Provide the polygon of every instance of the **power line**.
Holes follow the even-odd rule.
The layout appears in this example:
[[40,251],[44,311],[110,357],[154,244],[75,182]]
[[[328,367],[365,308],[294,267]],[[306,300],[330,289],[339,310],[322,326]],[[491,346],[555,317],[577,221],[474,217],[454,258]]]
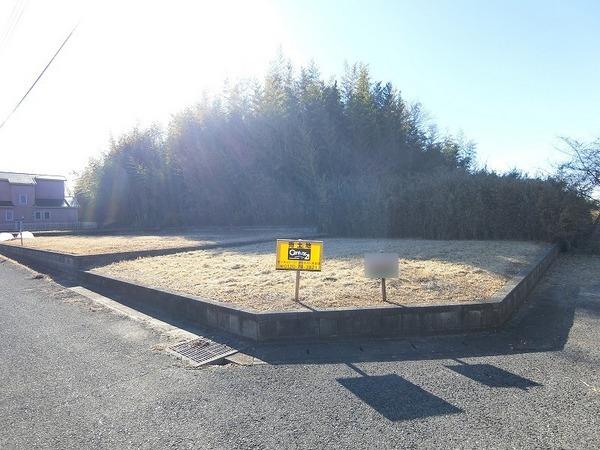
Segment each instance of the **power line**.
[[14,6],[10,16],[6,23],[6,27],[5,31],[0,39],[0,51],[9,41],[11,36],[14,32],[24,12],[28,2],[27,0],[17,0]]
[[6,118],[0,125],[0,130],[19,107],[44,74],[49,67],[65,45],[68,41],[77,28],[78,24],[77,24],[68,35],[42,71],[21,99],[16,105]]
[[5,24],[5,28],[0,39],[0,43],[4,40],[11,31],[20,13],[19,11],[21,8],[23,0],[16,0],[14,4],[10,14]]

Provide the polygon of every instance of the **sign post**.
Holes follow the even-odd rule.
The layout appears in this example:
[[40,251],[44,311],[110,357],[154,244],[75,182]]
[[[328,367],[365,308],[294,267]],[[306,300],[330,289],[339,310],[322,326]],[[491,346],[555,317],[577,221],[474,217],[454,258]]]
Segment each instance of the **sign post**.
[[321,271],[321,265],[323,245],[323,241],[305,241],[300,239],[294,240],[278,239],[276,242],[276,270],[296,270],[295,293],[294,301],[299,302],[300,271]]
[[300,270],[297,270],[296,272],[295,291],[295,301],[298,302],[299,300],[299,294],[300,276]]
[[19,233],[21,244],[22,247],[23,245],[23,225],[24,217],[21,217],[21,219],[19,219]]
[[364,259],[365,276],[369,278],[381,278],[382,301],[387,302],[386,282],[386,278],[397,278],[399,275],[399,259],[398,254],[390,253],[372,253],[370,254],[365,254]]

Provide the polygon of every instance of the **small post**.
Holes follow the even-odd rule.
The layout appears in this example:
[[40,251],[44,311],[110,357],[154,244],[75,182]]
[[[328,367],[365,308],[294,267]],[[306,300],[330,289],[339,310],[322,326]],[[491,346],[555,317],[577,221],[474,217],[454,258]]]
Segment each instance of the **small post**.
[[299,300],[299,290],[300,276],[300,272],[298,269],[296,272],[295,292],[295,301],[298,302]]
[[21,243],[21,246],[23,246],[23,219],[25,218],[21,218],[19,221],[19,231]]
[[381,279],[382,294],[382,298],[385,303],[386,301],[386,282],[385,284],[386,279],[384,278]]

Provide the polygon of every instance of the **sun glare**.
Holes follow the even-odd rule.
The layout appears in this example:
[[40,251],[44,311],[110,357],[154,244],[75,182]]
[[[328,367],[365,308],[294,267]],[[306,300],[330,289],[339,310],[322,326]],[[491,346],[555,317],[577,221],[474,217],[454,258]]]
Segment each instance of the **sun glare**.
[[[36,169],[17,155],[25,152],[35,158],[41,170],[65,172],[65,160],[71,171],[82,167],[89,157],[105,149],[110,136],[116,136],[136,125],[145,126],[154,122],[166,123],[172,115],[199,100],[204,92],[222,89],[224,80],[261,76],[279,48],[299,62],[304,59],[287,35],[279,15],[277,6],[268,1],[249,2],[237,1],[209,2],[115,2],[87,3],[87,8],[76,2],[66,3],[70,12],[59,21],[47,23],[43,4],[29,9],[23,17],[20,33],[15,35],[11,47],[3,56],[6,63],[23,69],[11,72],[13,79],[5,79],[0,93],[2,115],[17,101],[14,93],[21,94],[41,70],[40,61],[46,61],[72,27],[81,21],[72,40],[33,93],[0,135],[0,148],[11,148],[11,152],[3,152],[6,167],[26,171]],[[45,147],[49,137],[57,142],[59,134],[63,142],[63,158],[58,162]],[[28,42],[32,63],[26,66],[16,50],[28,36],[37,34],[36,40]],[[35,122],[37,133],[29,133],[29,125]]]

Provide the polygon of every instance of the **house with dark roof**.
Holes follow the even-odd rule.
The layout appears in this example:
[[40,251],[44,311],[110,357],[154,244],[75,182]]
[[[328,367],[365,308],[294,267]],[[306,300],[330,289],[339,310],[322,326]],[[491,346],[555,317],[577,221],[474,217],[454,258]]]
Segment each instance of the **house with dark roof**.
[[65,229],[78,227],[78,206],[73,199],[67,198],[65,194],[65,186],[66,178],[58,175],[49,175],[8,172],[0,172],[0,230],[9,231],[18,230],[18,221],[23,220],[25,230]]

